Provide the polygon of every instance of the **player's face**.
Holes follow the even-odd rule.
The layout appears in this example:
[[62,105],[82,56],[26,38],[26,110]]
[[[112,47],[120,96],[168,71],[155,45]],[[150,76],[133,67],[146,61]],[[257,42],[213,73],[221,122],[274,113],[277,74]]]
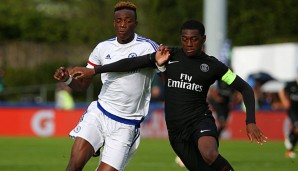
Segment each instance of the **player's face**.
[[202,36],[200,35],[198,30],[196,29],[183,29],[181,33],[181,40],[182,46],[184,53],[188,56],[194,56],[200,53],[202,49],[204,43],[206,39],[206,36]]
[[135,15],[134,11],[126,9],[121,9],[123,10],[116,11],[114,14],[114,26],[116,33],[118,42],[122,44],[130,42],[132,39],[133,41],[135,29],[137,25],[137,22],[135,18]]

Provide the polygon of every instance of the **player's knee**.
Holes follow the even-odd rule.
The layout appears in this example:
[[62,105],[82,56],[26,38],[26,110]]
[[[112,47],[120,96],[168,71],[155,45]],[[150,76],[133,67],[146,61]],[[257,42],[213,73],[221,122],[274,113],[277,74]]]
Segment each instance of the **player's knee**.
[[219,153],[218,154],[218,149],[217,142],[215,138],[211,136],[203,136],[205,137],[201,137],[198,142],[198,148],[202,156],[202,157],[207,164],[210,165],[215,161]]
[[208,149],[201,151],[201,154],[205,162],[209,165],[211,165],[216,159],[219,154],[217,150],[215,149]]

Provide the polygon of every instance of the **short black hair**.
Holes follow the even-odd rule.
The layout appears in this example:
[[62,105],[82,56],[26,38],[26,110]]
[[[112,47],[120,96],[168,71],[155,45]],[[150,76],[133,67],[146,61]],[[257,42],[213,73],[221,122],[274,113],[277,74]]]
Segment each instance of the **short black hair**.
[[200,22],[196,20],[192,19],[190,20],[189,20],[183,23],[182,27],[181,25],[180,33],[182,33],[182,30],[189,29],[194,29],[198,30],[200,35],[203,36],[205,35],[205,29],[204,25]]
[[114,12],[124,9],[126,9],[134,11],[135,15],[135,19],[137,20],[137,14],[136,9],[137,9],[136,5],[131,2],[127,1],[121,1],[117,3],[114,8]]

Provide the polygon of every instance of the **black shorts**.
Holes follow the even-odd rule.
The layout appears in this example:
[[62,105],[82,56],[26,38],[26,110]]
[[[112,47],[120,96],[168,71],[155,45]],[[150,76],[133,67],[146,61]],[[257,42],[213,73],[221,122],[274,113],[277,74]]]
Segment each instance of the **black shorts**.
[[183,162],[187,169],[191,171],[207,171],[212,170],[205,162],[202,157],[198,149],[198,139],[203,136],[214,136],[218,143],[217,129],[214,118],[213,119],[212,115],[203,119],[193,123],[193,125],[187,128],[185,128],[178,134],[173,135],[169,134],[169,137],[171,145],[176,154],[178,155]]

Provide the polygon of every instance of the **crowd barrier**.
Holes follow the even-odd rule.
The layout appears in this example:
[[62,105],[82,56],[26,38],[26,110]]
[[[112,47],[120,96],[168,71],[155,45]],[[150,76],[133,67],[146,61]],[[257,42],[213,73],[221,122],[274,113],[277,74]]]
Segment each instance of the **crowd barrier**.
[[[66,110],[60,110],[52,108],[36,108],[0,107],[0,116],[2,121],[0,125],[0,136],[21,136],[44,137],[61,137],[68,136],[68,133],[75,127],[79,120],[85,109],[76,109],[68,111]],[[290,129],[290,123],[284,111],[258,111],[256,115],[257,120],[257,124],[259,127],[270,140],[283,140],[285,133]],[[163,103],[152,103],[149,112],[148,116],[141,125],[141,136],[147,138],[167,138],[167,131],[164,119]],[[245,113],[241,111],[232,111],[229,118],[227,127],[223,133],[221,138],[228,139],[247,139],[245,123]]]

